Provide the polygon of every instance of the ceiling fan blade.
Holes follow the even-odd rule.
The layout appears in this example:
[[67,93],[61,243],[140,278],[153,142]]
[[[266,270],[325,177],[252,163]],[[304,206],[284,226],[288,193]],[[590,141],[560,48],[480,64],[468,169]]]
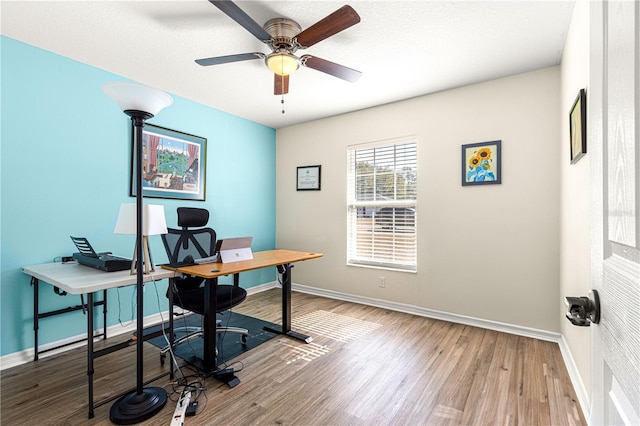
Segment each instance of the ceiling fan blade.
[[209,0],[212,4],[218,8],[224,13],[243,27],[261,41],[267,43],[271,38],[270,34],[265,31],[262,26],[257,23],[247,14],[234,3],[229,0]]
[[362,76],[362,72],[352,69],[342,65],[331,62],[327,60],[309,55],[305,55],[300,58],[301,64],[306,67],[314,69],[350,82],[355,82]]
[[247,60],[258,59],[262,59],[266,56],[262,53],[258,52],[254,52],[252,53],[248,53],[231,55],[200,59],[195,60],[196,63],[202,66],[206,66],[222,64],[226,63],[243,61]]
[[352,26],[360,22],[360,17],[354,9],[350,5],[345,5],[334,12],[298,34],[295,38],[302,49],[303,48],[309,47]]
[[280,95],[287,94],[289,90],[289,76],[283,76],[276,74],[274,74],[274,95]]

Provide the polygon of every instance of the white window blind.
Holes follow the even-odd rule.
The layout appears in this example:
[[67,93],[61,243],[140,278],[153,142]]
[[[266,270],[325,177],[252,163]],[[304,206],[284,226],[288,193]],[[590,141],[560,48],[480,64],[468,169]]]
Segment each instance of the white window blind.
[[417,182],[417,145],[415,141],[404,141],[400,142],[383,142],[373,145],[348,147],[348,189],[347,193],[348,223],[347,263],[354,265],[366,265],[415,271],[417,254],[416,212]]

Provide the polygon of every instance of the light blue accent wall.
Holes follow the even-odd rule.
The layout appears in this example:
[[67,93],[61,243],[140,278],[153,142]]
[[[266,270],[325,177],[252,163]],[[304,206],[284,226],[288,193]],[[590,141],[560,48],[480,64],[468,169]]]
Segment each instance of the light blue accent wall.
[[[136,200],[129,196],[131,152],[131,121],[100,88],[103,83],[124,78],[3,36],[1,40],[1,140],[0,282],[1,356],[33,347],[33,294],[29,276],[21,272],[21,266],[50,262],[59,256],[71,254],[75,248],[68,236],[86,236],[97,251],[109,251],[131,257],[135,237],[112,234],[120,204]],[[164,205],[168,226],[176,226],[176,207],[183,206],[207,208],[211,214],[209,225],[217,231],[219,238],[245,236],[254,236],[253,251],[272,249],[275,244],[275,130],[180,97],[173,95],[174,104],[150,119],[149,123],[207,138],[207,167],[206,202],[147,198],[145,202]],[[86,333],[86,320],[80,311],[42,320],[40,324],[40,345]],[[135,315],[133,287],[109,290],[108,325],[131,322]],[[79,295],[57,296],[49,284],[40,284],[40,311],[58,309],[81,303]],[[165,295],[167,284],[166,280],[145,287],[144,315],[151,315],[168,308]],[[241,275],[241,285],[246,288],[275,280],[275,270],[271,268]],[[159,236],[150,238],[156,263],[165,262],[167,258]],[[97,315],[97,326],[102,327],[101,315]]]

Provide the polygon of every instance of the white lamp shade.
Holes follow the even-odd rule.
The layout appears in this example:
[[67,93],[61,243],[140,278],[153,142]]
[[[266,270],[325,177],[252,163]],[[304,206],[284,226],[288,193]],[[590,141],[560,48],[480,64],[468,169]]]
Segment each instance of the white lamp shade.
[[293,55],[286,53],[278,53],[276,54],[272,54],[267,57],[266,60],[267,65],[275,74],[283,76],[287,76],[291,74],[296,71],[299,67],[299,63],[297,58]]
[[155,116],[163,109],[173,103],[173,98],[165,92],[151,87],[136,83],[124,82],[109,82],[101,86],[103,92],[114,100],[123,111],[134,110],[145,112]]
[[[157,205],[145,204],[143,207],[143,236],[153,235],[166,234],[167,230],[164,209],[164,205]],[[137,230],[136,211],[136,204],[125,203],[121,205],[118,217],[114,231],[115,234],[126,234],[135,235]]]

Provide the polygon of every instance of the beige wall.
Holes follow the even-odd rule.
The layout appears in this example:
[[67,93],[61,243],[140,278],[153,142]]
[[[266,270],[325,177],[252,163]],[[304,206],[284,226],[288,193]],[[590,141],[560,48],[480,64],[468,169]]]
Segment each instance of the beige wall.
[[[554,332],[559,332],[559,235],[560,161],[566,160],[560,139],[560,67],[541,70],[277,130],[277,222],[276,237],[277,247],[324,252],[322,260],[295,265],[294,281],[300,284],[364,297],[381,299],[446,312]],[[346,151],[348,145],[401,137],[413,135],[418,142],[418,272],[411,273],[346,266]],[[474,187],[461,187],[461,144],[502,139],[503,184]],[[322,191],[297,191],[295,186],[296,166],[322,164]],[[378,278],[386,277],[386,288],[378,287]]]
[[[561,64],[562,107],[561,138],[561,147],[559,154],[561,161],[561,231],[560,260],[560,292],[559,309],[565,311],[564,296],[586,296],[590,288],[590,236],[589,232],[590,218],[590,189],[589,146],[587,146],[587,155],[572,166],[569,160],[569,120],[568,115],[576,96],[581,88],[587,89],[587,99],[589,98],[587,85],[589,80],[589,2],[577,1],[574,7],[574,13]],[[587,392],[590,385],[590,332],[588,327],[573,327],[569,321],[563,320],[561,324],[561,332],[566,341]]]

